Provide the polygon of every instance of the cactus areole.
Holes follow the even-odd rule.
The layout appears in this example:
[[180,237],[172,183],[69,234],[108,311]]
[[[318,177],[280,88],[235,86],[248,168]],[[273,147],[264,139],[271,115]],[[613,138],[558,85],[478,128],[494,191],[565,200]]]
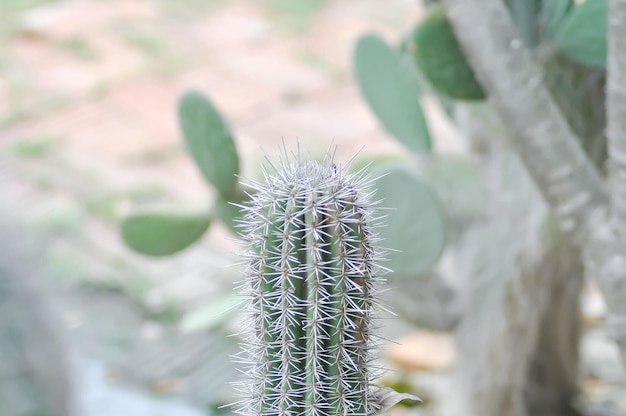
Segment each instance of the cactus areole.
[[323,162],[303,161],[296,155],[292,160],[284,156],[282,168],[272,165],[273,173],[264,172],[265,183],[248,184],[257,190],[242,221],[242,240],[245,260],[243,289],[249,300],[249,331],[243,345],[246,379],[239,385],[243,399],[237,411],[244,416],[352,416],[377,414],[380,408],[370,382],[375,376],[372,364],[374,345],[371,322],[377,305],[375,293],[384,270],[379,264],[381,252],[377,249],[376,222],[369,179],[363,173],[351,174],[333,164],[329,155]]

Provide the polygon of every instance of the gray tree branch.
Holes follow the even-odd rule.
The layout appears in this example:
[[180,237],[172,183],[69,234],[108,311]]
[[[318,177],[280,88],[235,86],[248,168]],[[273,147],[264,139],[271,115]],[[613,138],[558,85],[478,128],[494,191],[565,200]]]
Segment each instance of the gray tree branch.
[[587,235],[589,222],[595,212],[608,204],[609,196],[602,178],[584,152],[553,99],[543,84],[543,73],[524,45],[512,22],[508,12],[501,0],[443,0],[448,17],[463,49],[481,84],[488,94],[490,101],[502,119],[508,130],[508,135],[514,139],[513,144],[544,197],[551,207],[564,231],[574,233],[580,240]]
[[608,15],[609,22],[608,39],[607,106],[608,162],[609,185],[611,193],[610,212],[603,212],[603,216],[596,221],[596,227],[590,235],[591,241],[587,244],[585,265],[589,274],[595,277],[598,282],[608,307],[607,329],[619,346],[623,363],[626,364],[626,155],[626,0],[610,0]]
[[[609,316],[607,324],[620,349],[622,360],[626,363],[626,256],[626,140],[626,35],[626,5],[624,0],[611,0],[609,12],[608,109],[610,145],[610,167],[611,189],[615,194],[610,202],[607,187],[584,153],[552,98],[542,83],[542,72],[522,43],[501,0],[443,0],[449,19],[463,49],[477,77],[503,121],[523,162],[557,217],[563,230],[574,232],[585,249],[585,265],[587,272],[596,278],[608,306]],[[609,201],[613,210],[608,216]]]
[[626,237],[626,1],[622,0],[609,0],[608,63],[607,96],[607,110],[608,164],[609,181],[612,201],[611,210],[612,226],[622,240]]

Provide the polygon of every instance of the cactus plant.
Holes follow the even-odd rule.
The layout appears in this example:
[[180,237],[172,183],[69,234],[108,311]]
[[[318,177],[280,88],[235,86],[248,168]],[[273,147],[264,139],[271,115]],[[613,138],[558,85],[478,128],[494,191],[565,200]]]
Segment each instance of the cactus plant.
[[[393,270],[390,276],[396,278],[410,278],[428,271],[434,266],[439,259],[445,247],[447,238],[445,213],[434,191],[426,184],[422,182],[402,164],[395,162],[388,162],[377,167],[373,170],[378,197],[385,201],[385,205],[390,209],[386,217],[385,226],[381,230],[380,235],[389,250],[387,266]],[[407,188],[412,191],[406,193]]]
[[371,388],[372,373],[371,362],[375,342],[371,323],[377,303],[376,292],[384,268],[379,265],[381,251],[377,248],[376,215],[373,209],[372,194],[368,189],[370,182],[362,171],[355,174],[333,165],[328,157],[321,163],[311,161],[304,162],[283,157],[283,168],[272,175],[264,171],[266,183],[250,184],[257,190],[243,217],[241,234],[245,264],[243,288],[248,296],[250,323],[253,329],[246,338],[242,353],[249,366],[249,379],[240,384],[243,399],[237,409],[245,416],[308,415],[316,416],[365,415],[376,414],[381,403]]
[[413,46],[411,51],[417,66],[426,79],[440,92],[451,98],[472,101],[485,99],[485,95],[480,85],[476,80],[473,72],[464,56],[441,7],[433,6],[428,15],[415,29],[413,37]]
[[192,90],[187,92],[181,97],[178,108],[179,120],[186,144],[197,165],[207,180],[222,194],[228,194],[235,191],[237,183],[236,176],[239,172],[239,160],[229,127],[210,100],[198,91]]
[[183,94],[178,105],[179,123],[183,134],[186,147],[203,176],[217,191],[212,209],[200,212],[137,212],[126,217],[122,224],[122,236],[127,245],[135,251],[149,256],[165,256],[177,253],[185,249],[202,237],[209,228],[213,220],[220,220],[228,228],[233,230],[233,221],[241,215],[236,205],[248,200],[248,193],[239,187],[236,178],[239,172],[239,158],[233,138],[227,123],[211,100],[198,91],[190,90]]
[[[448,95],[454,110],[447,113],[468,138],[475,155],[467,159],[479,173],[478,203],[472,204],[443,189],[438,181],[429,181],[445,203],[452,245],[448,258],[456,269],[450,274],[441,266],[439,282],[449,282],[459,295],[442,299],[435,310],[446,311],[457,309],[459,344],[471,405],[463,407],[473,415],[565,414],[577,382],[578,358],[576,348],[580,321],[575,311],[579,304],[581,264],[570,241],[557,245],[542,235],[542,220],[546,220],[545,204],[538,195],[529,198],[515,181],[527,180],[510,153],[515,149],[554,212],[568,216],[563,229],[581,231],[582,241],[595,233],[585,232],[589,213],[608,208],[606,194],[597,174],[606,168],[612,146],[606,146],[606,108],[621,120],[623,73],[619,59],[624,57],[623,25],[610,24],[626,11],[621,1],[593,0],[444,0],[428,7],[427,17],[416,24],[411,37],[400,45],[400,52],[414,56],[419,80],[426,79],[435,92],[422,83],[421,93],[439,98],[439,93]],[[490,236],[472,237],[480,228],[505,231],[499,244]],[[582,194],[602,208],[565,204]],[[422,299],[437,299],[439,285],[432,285],[419,293]],[[522,227],[530,238],[521,238],[515,229],[531,218],[541,221],[534,227]],[[608,273],[608,267],[599,272],[609,288],[619,273]],[[420,244],[410,238],[398,246],[388,241],[387,247],[406,249]],[[399,183],[388,175],[378,184],[384,191]],[[511,258],[515,264],[506,267],[507,273],[490,273]],[[479,267],[463,278],[469,258]],[[424,178],[431,160],[417,160]],[[599,170],[589,167],[576,138]],[[482,99],[487,93],[494,98],[483,104],[459,102]],[[551,175],[556,168],[572,167],[564,176]],[[557,367],[548,357],[552,352],[562,358]],[[613,138],[625,136],[616,121]],[[606,256],[620,256],[619,250],[609,249]],[[423,314],[421,307],[411,307],[411,313]],[[609,289],[607,299],[619,299]],[[375,88],[394,88],[393,82]],[[386,201],[395,206],[394,193]],[[476,258],[475,249],[488,254]],[[603,229],[600,220],[591,228]],[[586,264],[607,264],[603,259]],[[390,269],[403,270],[390,261]],[[515,145],[502,145],[510,138]],[[388,229],[394,229],[391,215]],[[422,211],[415,207],[413,217]],[[411,224],[410,218],[398,224]],[[591,247],[598,243],[589,237]],[[519,254],[507,255],[513,248]],[[611,63],[614,77],[611,88]],[[609,44],[607,61],[607,25]],[[397,228],[405,233],[408,226]],[[543,167],[538,160],[548,160]],[[611,19],[607,19],[607,2]]]
[[414,73],[410,60],[406,59],[388,45],[382,37],[375,33],[366,33],[359,38],[354,51],[354,61],[355,73],[361,93],[386,130],[411,151],[417,154],[430,152],[431,142],[428,127],[422,111],[419,99],[419,85]]
[[47,299],[34,276],[33,259],[21,247],[20,231],[5,219],[0,219],[0,228],[5,239],[0,254],[0,414],[8,416],[32,416],[36,415],[57,416],[69,416],[71,411],[69,379],[63,350],[64,346],[59,335],[60,324],[53,318]]
[[573,0],[542,0],[542,5],[541,14],[544,31],[547,36],[554,37],[555,34],[561,22],[573,5]]
[[202,236],[209,227],[211,222],[211,217],[204,212],[196,213],[172,213],[146,212],[128,216],[122,224],[122,235],[128,246],[140,253],[152,256],[161,256],[170,255],[185,249]]
[[570,8],[561,20],[554,31],[554,41],[558,50],[575,62],[594,67],[606,68],[607,56],[607,0],[587,0]]

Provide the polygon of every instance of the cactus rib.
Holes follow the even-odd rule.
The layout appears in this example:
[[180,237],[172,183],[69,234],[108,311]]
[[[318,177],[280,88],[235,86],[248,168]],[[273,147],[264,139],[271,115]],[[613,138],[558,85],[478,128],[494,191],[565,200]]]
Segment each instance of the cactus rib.
[[245,264],[242,286],[249,300],[250,331],[244,343],[242,353],[248,366],[246,373],[250,378],[241,384],[242,401],[237,412],[247,416],[336,416],[340,415],[367,416],[377,412],[377,406],[371,398],[372,362],[375,343],[370,333],[377,304],[375,294],[385,269],[379,265],[382,253],[377,247],[378,240],[375,229],[378,222],[368,188],[371,183],[363,172],[351,174],[335,167],[328,155],[323,162],[283,159],[283,167],[274,174],[265,173],[265,183],[249,184],[256,190],[241,222]]

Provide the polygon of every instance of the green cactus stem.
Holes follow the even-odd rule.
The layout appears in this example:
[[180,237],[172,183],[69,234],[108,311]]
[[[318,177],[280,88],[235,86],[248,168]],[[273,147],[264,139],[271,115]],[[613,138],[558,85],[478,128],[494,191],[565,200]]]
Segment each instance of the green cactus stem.
[[264,171],[265,183],[248,184],[256,190],[245,210],[241,234],[245,261],[243,289],[249,300],[250,331],[244,342],[242,356],[248,367],[245,373],[249,378],[239,385],[243,399],[236,410],[244,416],[339,416],[364,416],[376,414],[380,409],[371,385],[377,370],[372,364],[376,342],[371,333],[374,314],[378,306],[376,292],[385,269],[379,265],[382,252],[377,247],[376,227],[378,223],[372,200],[371,182],[362,171],[354,174],[332,164],[330,155],[321,163],[312,161],[302,162],[298,155],[292,160],[284,156],[282,170],[273,165],[274,174]]

